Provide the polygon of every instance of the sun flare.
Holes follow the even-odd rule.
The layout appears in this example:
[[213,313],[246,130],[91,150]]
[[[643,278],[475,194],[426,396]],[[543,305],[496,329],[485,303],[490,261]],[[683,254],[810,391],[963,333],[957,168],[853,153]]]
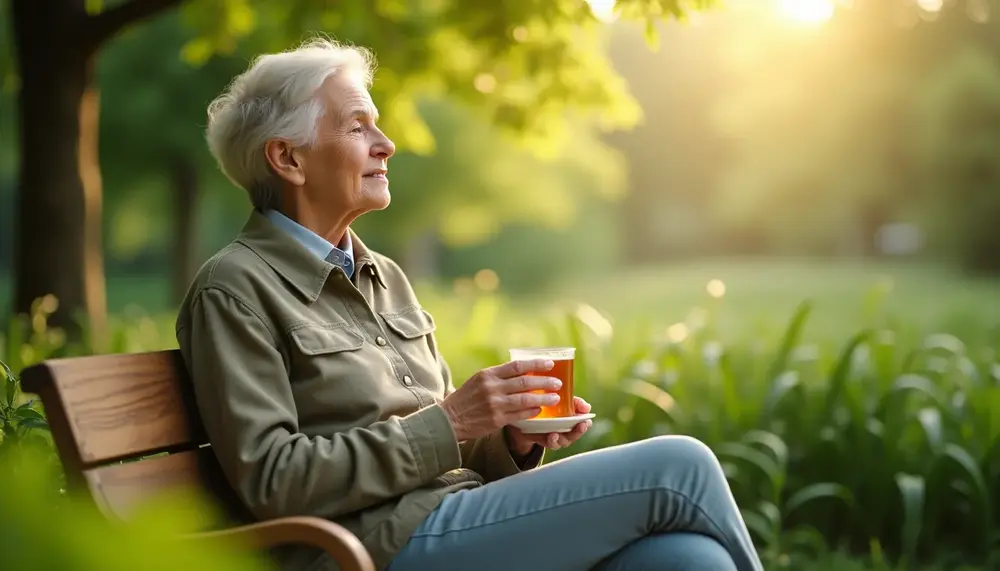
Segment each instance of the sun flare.
[[777,11],[782,17],[795,22],[805,24],[820,24],[827,21],[833,17],[836,9],[835,0],[777,0],[776,5]]
[[616,0],[586,0],[586,2],[590,8],[594,16],[600,21],[608,23],[613,22],[617,17],[614,11]]

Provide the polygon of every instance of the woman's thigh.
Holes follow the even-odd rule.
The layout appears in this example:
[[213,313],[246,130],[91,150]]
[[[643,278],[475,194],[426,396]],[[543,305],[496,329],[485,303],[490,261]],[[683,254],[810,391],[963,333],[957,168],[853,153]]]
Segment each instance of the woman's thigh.
[[662,437],[582,454],[477,488],[451,494],[430,514],[390,566],[390,571],[413,571],[425,569],[530,570],[563,571],[589,569],[636,540],[656,532],[689,531],[710,535],[724,543],[733,543],[726,531],[733,523],[724,520],[736,510],[717,462],[702,444],[685,437]]

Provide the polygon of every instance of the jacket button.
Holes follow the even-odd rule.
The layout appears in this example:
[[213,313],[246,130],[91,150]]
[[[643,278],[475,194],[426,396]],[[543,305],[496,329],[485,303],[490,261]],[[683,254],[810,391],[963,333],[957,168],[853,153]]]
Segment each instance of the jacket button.
[[410,386],[414,383],[411,377],[407,375],[403,376],[403,381],[406,386]]
[[376,339],[376,341],[377,345],[381,346],[385,346],[387,343],[386,339],[380,336],[379,335]]

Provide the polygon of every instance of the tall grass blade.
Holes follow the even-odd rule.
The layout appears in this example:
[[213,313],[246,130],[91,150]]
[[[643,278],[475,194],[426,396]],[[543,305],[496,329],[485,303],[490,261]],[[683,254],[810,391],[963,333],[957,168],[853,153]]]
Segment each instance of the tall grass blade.
[[787,518],[801,508],[814,502],[826,499],[832,499],[842,501],[847,509],[853,509],[855,505],[854,496],[846,486],[840,484],[827,482],[814,484],[805,487],[792,494],[784,504],[784,517]]
[[663,413],[665,419],[676,424],[678,411],[675,399],[668,392],[661,388],[646,381],[639,379],[633,379],[624,383],[624,392],[652,405],[657,410]]
[[793,315],[786,330],[777,354],[768,372],[767,381],[772,382],[787,368],[789,357],[800,340],[802,331],[806,321],[813,308],[813,303],[809,300],[804,300],[797,308]]
[[761,422],[766,423],[777,414],[779,409],[786,400],[797,399],[801,399],[804,392],[799,373],[793,370],[788,370],[777,376],[772,383],[762,410]]
[[787,469],[788,459],[788,448],[785,442],[779,437],[773,433],[761,430],[752,430],[742,437],[742,442],[749,445],[758,445],[764,447],[770,452],[782,473]]
[[950,443],[945,446],[941,457],[949,459],[957,469],[961,480],[967,483],[971,494],[969,498],[971,505],[982,509],[979,525],[984,532],[992,527],[992,498],[987,484],[979,465],[970,453],[956,444]]
[[904,518],[901,533],[903,555],[906,561],[913,562],[917,560],[919,541],[922,529],[923,514],[925,501],[925,480],[921,476],[906,474],[896,474],[896,483],[900,492],[902,501]]
[[785,475],[780,465],[768,455],[744,443],[726,443],[719,446],[717,453],[721,461],[730,461],[739,466],[749,466],[763,476],[767,485],[771,501],[775,503],[779,501],[782,488],[785,479]]
[[[830,423],[835,420],[834,416],[838,402],[842,399],[846,391],[847,382],[850,376],[855,352],[861,344],[867,341],[872,333],[868,330],[863,330],[850,339],[841,352],[830,377],[829,384],[829,389],[826,396],[825,409]],[[863,411],[857,410],[852,410],[852,416],[859,418],[863,416]]]

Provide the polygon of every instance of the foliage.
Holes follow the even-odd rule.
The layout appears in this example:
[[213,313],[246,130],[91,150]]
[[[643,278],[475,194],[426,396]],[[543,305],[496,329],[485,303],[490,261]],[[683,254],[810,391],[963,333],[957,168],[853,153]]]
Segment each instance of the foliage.
[[917,98],[915,107],[927,119],[921,126],[916,143],[916,152],[923,170],[929,212],[935,212],[926,223],[934,229],[936,238],[967,267],[1000,271],[1000,234],[996,222],[1000,217],[1000,161],[996,151],[1000,146],[1000,68],[993,56],[969,47],[947,60],[933,75],[930,87]]
[[989,567],[1000,563],[1000,486],[1000,322],[987,294],[978,301],[991,316],[981,332],[968,329],[985,325],[971,321],[952,334],[912,327],[905,312],[885,312],[886,291],[873,290],[863,306],[869,327],[840,331],[839,339],[806,339],[813,303],[802,303],[780,336],[750,326],[733,341],[720,305],[711,303],[658,334],[630,324],[623,328],[587,305],[562,318],[538,317],[503,327],[511,310],[498,297],[484,297],[458,312],[468,320],[460,346],[477,360],[465,366],[470,370],[505,358],[507,345],[570,344],[578,347],[576,391],[594,404],[600,418],[579,446],[553,458],[659,434],[690,434],[710,443],[723,460],[744,515],[768,560],[777,567],[797,568],[806,558],[825,557],[834,549],[869,553],[904,565],[939,557],[951,568],[963,560]]
[[[1000,381],[1000,315],[991,303],[996,284],[984,284],[980,297],[952,295],[939,285],[929,286],[959,320],[938,313],[931,321],[914,310],[921,304],[904,286],[896,289],[905,302],[897,306],[888,287],[833,298],[816,286],[815,300],[802,302],[780,330],[771,328],[775,315],[803,285],[789,274],[758,266],[755,273],[790,286],[778,292],[778,304],[758,294],[741,299],[740,280],[727,280],[724,292],[717,285],[693,307],[671,309],[687,316],[676,322],[660,308],[674,306],[662,283],[687,284],[679,271],[674,279],[659,278],[660,289],[645,294],[639,281],[629,301],[645,311],[647,322],[617,319],[589,306],[547,305],[543,312],[529,300],[508,300],[498,293],[433,294],[421,286],[423,303],[435,316],[442,345],[459,380],[473,370],[505,359],[508,346],[553,343],[578,346],[576,392],[593,403],[599,419],[576,448],[551,455],[555,458],[659,434],[688,434],[706,441],[721,457],[738,501],[770,568],[806,569],[808,560],[828,561],[820,569],[898,569],[932,560],[951,570],[963,563],[989,568],[1000,563]],[[119,322],[113,351],[135,351],[174,347],[169,318],[162,322],[132,311]],[[815,278],[832,292],[856,282],[828,275]],[[842,317],[831,328],[811,329],[826,311]],[[871,561],[849,563],[836,552],[863,554]],[[972,281],[953,283],[954,292],[975,290]],[[857,312],[846,311],[846,300],[860,296]],[[757,312],[773,316],[770,322],[756,322]],[[907,280],[928,279],[929,274],[907,274]]]
[[[401,144],[419,153],[433,150],[433,137],[420,117],[417,103],[422,95],[446,95],[484,110],[495,124],[517,132],[541,152],[566,138],[569,121],[595,115],[604,127],[630,126],[638,119],[639,110],[600,49],[601,25],[585,1],[559,0],[544,3],[512,1],[487,6],[470,0],[442,0],[424,3],[408,3],[397,0],[349,0],[335,4],[192,0],[183,6],[185,19],[199,35],[185,47],[185,55],[195,63],[207,60],[213,53],[234,51],[240,44],[251,52],[283,50],[309,30],[330,30],[336,37],[371,48],[379,57],[381,71],[373,92],[384,110],[386,132],[397,133]],[[617,12],[633,20],[683,17],[690,10],[702,10],[717,4],[714,0],[625,0],[617,3]]]
[[23,401],[21,393],[20,382],[8,365],[0,360],[0,378],[4,391],[0,405],[0,461],[5,461],[12,449],[17,448],[33,429],[48,430],[48,425],[46,419],[35,407],[35,399]]
[[[26,366],[42,360],[63,346],[64,338],[59,330],[51,330],[46,325],[46,316],[54,309],[55,299],[50,297],[38,301],[31,316],[29,326],[25,317],[12,320],[7,329],[7,334],[0,337],[3,342],[0,347],[0,384],[4,388],[0,399],[0,463],[24,443],[37,444],[41,437],[34,429],[48,431],[48,424],[40,409],[37,399],[26,399],[22,392],[20,382],[14,371],[20,371]],[[25,340],[25,331],[31,332]]]
[[42,448],[30,447],[6,456],[0,464],[0,513],[4,517],[0,530],[0,568],[10,571],[45,571],[53,569],[76,571],[95,569],[121,571],[139,568],[150,571],[184,569],[195,571],[223,569],[250,571],[269,569],[265,564],[229,542],[212,542],[196,543],[180,539],[179,535],[193,529],[202,529],[222,521],[202,498],[180,494],[152,501],[140,507],[126,526],[108,521],[87,500],[59,492],[58,475],[47,469],[50,452]]

